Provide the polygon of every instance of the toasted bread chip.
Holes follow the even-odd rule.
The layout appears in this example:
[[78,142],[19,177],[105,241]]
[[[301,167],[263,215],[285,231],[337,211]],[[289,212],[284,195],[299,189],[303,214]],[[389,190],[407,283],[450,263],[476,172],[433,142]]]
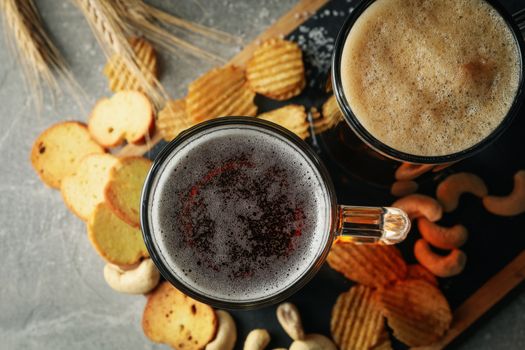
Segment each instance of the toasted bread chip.
[[314,119],[313,124],[314,133],[318,134],[328,130],[336,126],[339,122],[343,120],[343,115],[337,103],[336,99],[333,94],[322,106],[322,118]]
[[257,107],[253,102],[255,95],[247,86],[244,71],[240,68],[230,65],[225,67],[213,69],[196,80],[189,85],[188,95],[186,98],[186,111],[191,121],[195,123],[223,116],[255,116],[257,111]]
[[118,217],[130,225],[138,228],[140,225],[139,210],[140,212],[140,199],[143,185],[152,163],[149,159],[138,157],[128,157],[126,158],[121,158],[112,168],[110,172],[110,176],[104,191],[105,199],[108,205]]
[[149,294],[147,303],[143,313],[142,324],[143,330],[146,336],[154,342],[163,343],[168,345],[175,349],[194,350],[201,350],[214,338],[217,328],[218,322],[214,310],[209,306],[199,302],[183,294],[168,282],[163,282],[154,291]]
[[184,99],[177,100],[172,100],[168,101],[164,108],[158,113],[158,117],[156,122],[156,126],[161,135],[166,141],[170,141],[176,137],[183,131],[192,126],[188,119],[186,112],[186,103]]
[[436,287],[438,286],[438,282],[435,276],[431,272],[421,265],[419,264],[411,264],[413,265],[408,265],[408,270],[407,274],[406,279],[416,279],[425,281]]
[[31,153],[31,162],[33,167],[43,182],[47,185],[53,188],[60,188],[63,178],[72,174],[76,169],[81,160],[87,155],[95,153],[100,154],[105,153],[105,149],[96,143],[91,137],[85,124],[78,122],[71,121],[58,123],[47,129],[38,136],[33,145]]
[[148,252],[144,243],[141,230],[133,227],[129,225],[116,216],[106,203],[99,203],[95,208],[87,222],[88,237],[94,248],[104,260],[113,264],[121,266],[129,266],[138,263],[141,259],[149,256]]
[[264,113],[258,116],[261,119],[267,120],[275,123],[293,132],[301,138],[304,139],[309,136],[309,124],[306,118],[307,118],[304,106],[296,105],[288,105],[283,107]]
[[336,242],[331,248],[327,261],[332,268],[341,273],[349,279],[371,287],[380,287],[388,284],[394,281],[406,278],[407,266],[398,249],[392,246],[376,245],[361,245],[350,243]]
[[104,189],[109,177],[110,169],[117,162],[117,158],[109,154],[91,154],[83,158],[74,173],[64,178],[61,185],[61,193],[66,204],[72,212],[83,220],[87,220],[98,204],[104,201]]
[[384,330],[384,320],[380,310],[374,301],[374,293],[372,288],[361,285],[353,286],[348,292],[340,294],[332,310],[331,323],[330,322],[332,337],[341,350],[367,350],[378,343]]
[[90,116],[88,124],[89,131],[92,137],[100,144],[106,147],[114,147],[120,145],[125,141],[133,143],[142,143],[149,135],[153,131],[154,123],[154,109],[150,101],[144,94],[137,91],[122,91],[117,93],[110,98],[104,98],[98,101],[93,110]]
[[393,331],[393,335],[402,342],[410,346],[420,346],[429,345],[440,339],[449,328],[452,320],[452,314],[447,301],[443,295],[438,289],[427,282],[420,280],[407,280],[399,281],[393,285],[387,286],[377,291],[377,300],[387,320],[389,326]]
[[[132,90],[145,92],[146,90],[140,80],[127,68],[124,60],[118,55],[113,55],[108,61],[103,70],[103,73],[108,79],[110,91],[116,92],[126,90]],[[143,74],[146,80],[151,84],[155,83],[157,76],[157,59],[155,51],[151,44],[143,38],[133,37],[128,40],[136,56],[137,63],[140,70]]]
[[255,50],[251,59],[247,64],[246,75],[250,86],[255,92],[277,100],[285,100],[295,96],[299,95],[305,86],[305,75],[301,49],[296,43],[277,38],[273,38],[264,42]]

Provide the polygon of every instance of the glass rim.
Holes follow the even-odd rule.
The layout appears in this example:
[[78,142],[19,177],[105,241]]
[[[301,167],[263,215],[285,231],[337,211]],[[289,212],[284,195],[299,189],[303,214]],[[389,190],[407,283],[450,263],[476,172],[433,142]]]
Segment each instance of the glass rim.
[[[227,116],[206,121],[187,129],[165,146],[155,159],[144,183],[141,195],[140,216],[141,229],[145,244],[152,260],[163,277],[176,288],[192,298],[217,308],[230,309],[252,309],[275,304],[289,297],[298,291],[317,273],[325,261],[335,237],[336,225],[337,202],[334,186],[328,171],[316,153],[305,142],[292,132],[272,122],[251,117]],[[314,165],[319,172],[327,190],[331,216],[325,246],[320,249],[317,257],[298,279],[281,291],[268,297],[254,300],[240,301],[228,301],[220,299],[215,299],[202,294],[197,290],[186,285],[168,268],[156,246],[154,236],[150,229],[150,225],[148,212],[150,207],[150,200],[156,176],[179,145],[189,138],[205,130],[224,125],[235,125],[237,124],[248,125],[260,127],[273,131],[284,137],[294,145],[298,147],[303,153]]]
[[458,161],[471,156],[480,152],[497,140],[511,124],[518,113],[525,97],[524,75],[525,63],[525,44],[520,31],[511,14],[496,0],[483,0],[493,7],[503,19],[511,31],[518,49],[520,68],[520,76],[517,91],[508,112],[498,126],[486,137],[469,148],[450,154],[438,156],[429,156],[415,155],[397,150],[387,145],[372,135],[359,121],[353,112],[344,94],[340,73],[342,54],[347,37],[356,21],[361,15],[375,0],[362,0],[346,19],[337,36],[332,57],[332,65],[331,76],[334,94],[345,120],[355,134],[367,145],[380,154],[399,161],[420,164],[440,164]]

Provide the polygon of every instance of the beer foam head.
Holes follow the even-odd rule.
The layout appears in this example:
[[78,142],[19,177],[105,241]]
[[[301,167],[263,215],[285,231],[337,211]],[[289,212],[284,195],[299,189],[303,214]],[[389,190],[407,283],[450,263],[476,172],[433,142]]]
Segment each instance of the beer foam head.
[[516,95],[521,71],[519,50],[513,35],[504,20],[490,4],[482,0],[377,0],[365,10],[355,23],[346,39],[341,59],[341,78],[344,94],[356,118],[379,141],[399,151],[420,156],[439,156],[456,153],[475,145],[484,139],[502,122],[509,110]]
[[[205,296],[222,301],[255,301],[276,295],[301,278],[318,259],[330,238],[331,205],[328,190],[317,168],[303,151],[279,134],[256,126],[240,124],[217,126],[188,138],[174,150],[154,179],[148,212],[150,229],[154,243],[165,264],[181,283]],[[188,229],[193,233],[188,241]]]

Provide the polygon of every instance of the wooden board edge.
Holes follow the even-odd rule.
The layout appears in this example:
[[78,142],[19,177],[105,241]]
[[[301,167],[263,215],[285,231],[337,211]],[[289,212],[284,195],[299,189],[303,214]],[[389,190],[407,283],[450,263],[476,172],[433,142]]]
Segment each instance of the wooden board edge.
[[[251,56],[253,52],[260,42],[271,37],[286,36],[317,12],[319,8],[326,4],[330,0],[300,0],[294,7],[282,16],[263,32],[259,35],[250,43],[243,48],[243,50],[233,57],[227,64],[234,64],[240,66],[244,66],[246,62]],[[143,145],[137,145],[129,144],[123,147],[120,151],[115,154],[119,157],[132,156],[141,156],[155,146],[162,138],[159,134],[158,130],[156,130],[150,141]]]
[[489,279],[486,283],[470,296],[467,300],[454,311],[454,318],[451,327],[444,337],[438,342],[430,346],[411,348],[415,350],[437,350],[442,349],[449,344],[468,328],[485,313],[525,279],[525,249],[520,254],[495,275]]

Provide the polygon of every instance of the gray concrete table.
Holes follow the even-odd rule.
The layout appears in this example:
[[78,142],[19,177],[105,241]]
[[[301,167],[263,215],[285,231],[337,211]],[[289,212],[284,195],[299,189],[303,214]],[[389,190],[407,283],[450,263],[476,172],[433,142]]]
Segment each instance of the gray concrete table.
[[[146,298],[115,293],[105,284],[102,274],[103,263],[91,247],[86,236],[84,224],[67,211],[59,192],[44,187],[32,169],[28,160],[32,142],[39,133],[54,122],[69,119],[86,120],[87,113],[98,97],[109,94],[106,81],[101,72],[105,60],[81,13],[69,1],[39,0],[38,6],[53,38],[65,55],[76,78],[88,96],[82,105],[77,105],[69,95],[60,96],[54,104],[46,103],[41,114],[36,114],[22,80],[16,59],[8,54],[3,35],[0,35],[0,309],[0,349],[129,349],[166,348],[150,343],[143,334],[139,323]],[[186,18],[241,36],[248,42],[295,4],[295,0],[278,0],[162,1],[151,2]],[[525,349],[525,290],[522,286],[466,334],[456,346],[462,349]],[[189,82],[213,65],[208,62],[196,60],[186,55],[176,57],[164,54],[162,58],[163,82],[174,97],[182,96]],[[218,52],[224,57],[230,57],[241,48],[224,46]]]

